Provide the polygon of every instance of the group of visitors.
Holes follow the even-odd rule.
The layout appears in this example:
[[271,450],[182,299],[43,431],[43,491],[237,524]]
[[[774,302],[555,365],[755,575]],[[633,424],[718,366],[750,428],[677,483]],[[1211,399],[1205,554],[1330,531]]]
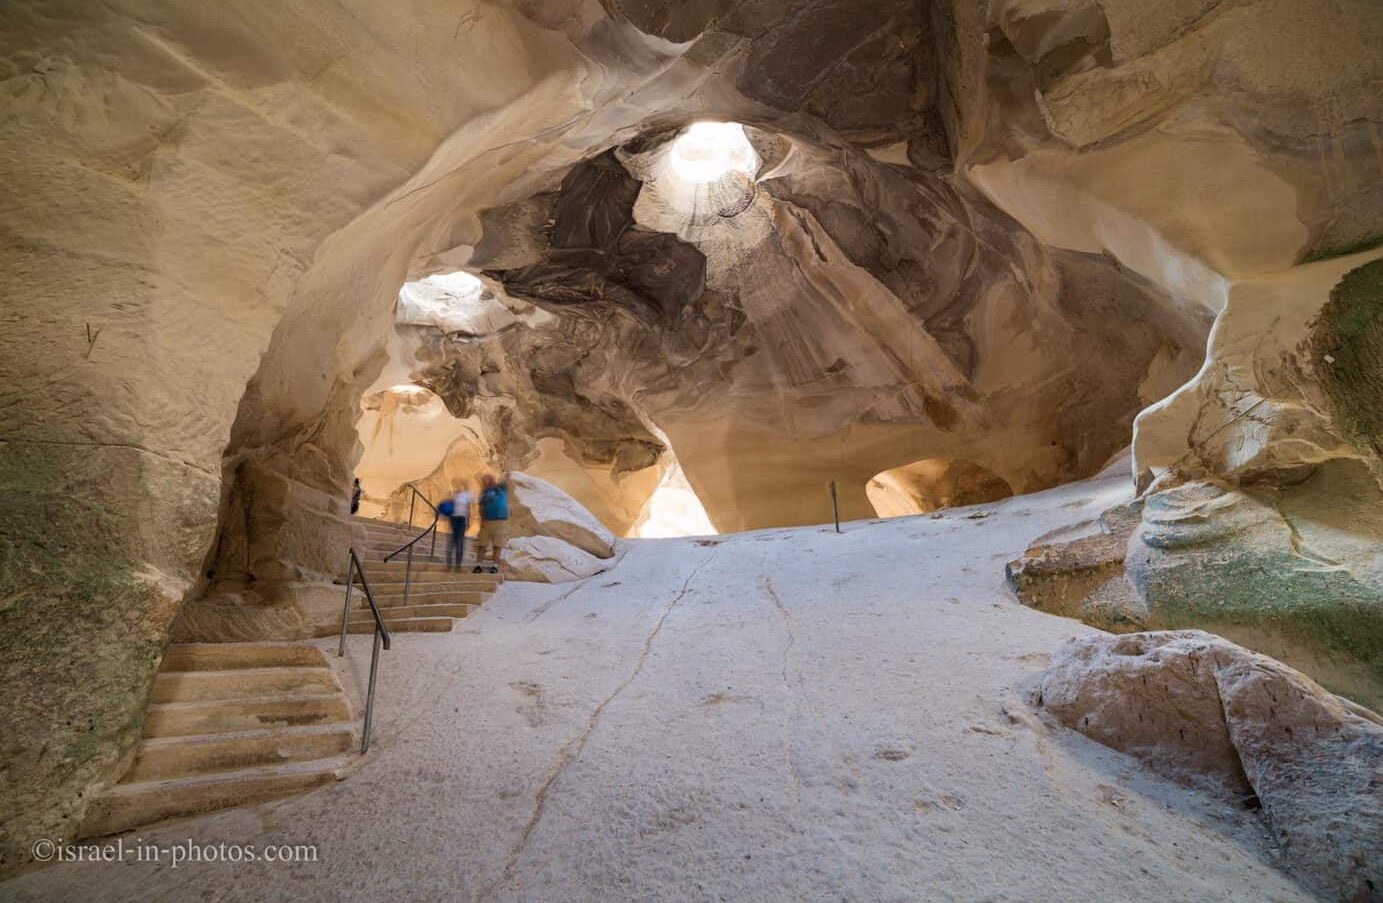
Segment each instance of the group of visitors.
[[[478,501],[474,498],[468,482],[464,483],[451,498],[443,500],[438,506],[438,512],[449,519],[451,538],[447,548],[447,562],[449,569],[458,570],[463,566],[465,539],[470,524],[473,507],[479,507],[480,527],[476,537],[477,559],[473,572],[480,573],[485,570],[497,572],[500,551],[509,538],[509,476],[506,472],[501,478],[487,473],[480,478],[481,490]],[[490,565],[485,564],[486,549],[490,550]]]
[[[497,573],[500,550],[509,539],[509,474],[498,477],[492,474],[482,475],[479,479],[481,490],[478,501],[471,492],[469,481],[465,481],[455,493],[438,504],[437,510],[439,514],[448,518],[451,534],[447,547],[447,566],[453,570],[460,570],[463,566],[465,541],[473,509],[478,506],[481,526],[476,537],[477,549],[477,563],[473,569],[474,574],[487,570]],[[363,494],[360,479],[353,480],[350,508],[352,516],[358,512]],[[490,552],[490,565],[484,562],[487,548]]]

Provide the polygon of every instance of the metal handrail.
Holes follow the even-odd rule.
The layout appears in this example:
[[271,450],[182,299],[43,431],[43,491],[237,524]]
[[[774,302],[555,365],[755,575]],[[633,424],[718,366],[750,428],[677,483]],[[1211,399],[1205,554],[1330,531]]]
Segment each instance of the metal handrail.
[[372,716],[379,655],[382,648],[387,651],[390,647],[390,636],[355,550],[352,546],[349,550],[345,603],[343,613],[338,657],[344,657],[346,650],[346,641],[351,608],[351,599],[355,576],[358,575],[375,623],[371,663],[360,753],[364,754],[368,750],[372,724]]
[[437,509],[423,493],[412,483],[406,483],[407,488],[411,491],[408,525],[411,529],[413,524],[416,500],[420,498],[433,511],[433,519],[429,527],[399,548],[385,556],[383,560],[387,563],[402,552],[407,551],[407,564],[406,568],[403,605],[408,605],[411,588],[411,572],[414,545],[431,533],[432,539],[429,558],[435,558],[435,545],[440,514]]

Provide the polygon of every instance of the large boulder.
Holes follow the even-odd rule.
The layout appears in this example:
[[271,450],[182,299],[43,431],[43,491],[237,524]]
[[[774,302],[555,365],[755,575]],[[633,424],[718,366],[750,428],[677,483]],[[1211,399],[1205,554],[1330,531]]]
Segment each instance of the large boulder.
[[1383,718],[1330,693],[1299,672],[1206,632],[1191,630],[1123,635],[1092,634],[1072,638],[1058,653],[1040,685],[1039,703],[1064,723],[1106,745],[1138,757],[1162,773],[1185,782],[1212,785],[1250,804],[1256,798],[1279,842],[1287,865],[1301,878],[1339,900],[1370,900],[1383,891]]
[[501,563],[506,579],[517,581],[558,583],[582,579],[609,569],[611,562],[596,557],[568,543],[550,536],[527,536],[515,539],[507,543],[501,554]]
[[592,514],[559,488],[545,481],[524,473],[513,473],[510,477],[510,516],[514,537],[548,537],[559,540],[595,557],[605,559],[613,557],[615,538],[613,533],[596,519]]

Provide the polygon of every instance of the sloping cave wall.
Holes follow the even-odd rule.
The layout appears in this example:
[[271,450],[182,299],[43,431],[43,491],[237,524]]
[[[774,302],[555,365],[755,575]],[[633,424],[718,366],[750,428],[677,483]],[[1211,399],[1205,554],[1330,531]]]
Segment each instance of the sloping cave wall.
[[[86,791],[117,776],[141,731],[149,684],[179,605],[198,589],[222,509],[227,523],[293,523],[298,510],[233,512],[267,481],[282,500],[317,492],[341,498],[352,448],[355,407],[408,262],[443,210],[452,211],[472,192],[492,203],[510,176],[554,149],[555,138],[482,158],[489,149],[560,126],[586,109],[601,80],[561,34],[492,6],[420,2],[350,12],[331,2],[265,7],[248,2],[177,8],[141,3],[15,3],[4,6],[0,42],[6,84],[1,139],[10,187],[1,213],[5,320],[0,468],[3,549],[1,658],[5,686],[0,865],[16,863],[36,836],[70,836],[80,819]],[[246,559],[220,544],[235,570],[259,559],[292,571],[291,546]],[[463,27],[472,70],[422,62],[455,57]],[[225,476],[257,474],[262,482],[223,480]],[[467,178],[446,177],[480,159]]]
[[[380,370],[396,292],[404,278],[478,261],[490,233],[478,214],[558,191],[574,163],[699,115],[739,120],[825,150],[851,178],[918,181],[917,172],[947,175],[928,190],[964,198],[954,215],[983,214],[966,233],[1001,243],[993,262],[1016,286],[976,307],[910,306],[899,248],[841,227],[825,198],[788,176],[758,199],[775,205],[791,245],[766,262],[819,259],[826,283],[866,287],[899,324],[919,313],[944,376],[918,380],[956,395],[960,431],[918,395],[892,405],[915,416],[841,430],[823,391],[747,371],[745,400],[718,417],[666,386],[663,432],[678,449],[706,443],[736,459],[765,461],[758,473],[706,460],[686,473],[713,509],[761,496],[742,525],[820,517],[790,504],[794,487],[772,488],[799,451],[835,442],[862,462],[857,485],[887,467],[918,458],[920,445],[952,456],[982,417],[964,385],[1021,415],[1026,401],[1006,391],[1004,370],[1030,346],[986,350],[983,337],[1014,334],[982,325],[1039,309],[1071,354],[1082,354],[1131,308],[1089,299],[1188,299],[1215,313],[1236,302],[1230,287],[1371,244],[1383,231],[1378,126],[1383,10],[1370,0],[935,2],[812,0],[734,4],[727,0],[522,3],[198,4],[13,0],[0,9],[1,149],[11,190],[0,205],[6,354],[0,355],[0,663],[5,687],[0,855],[11,865],[35,837],[71,834],[89,789],[115,777],[140,730],[150,678],[179,606],[212,574],[216,604],[284,607],[338,555],[359,398]],[[1093,467],[1116,431],[1084,443],[1034,413],[1023,430],[989,430],[988,441],[1057,449],[1025,472],[983,461],[1019,491]],[[820,430],[780,430],[785,404],[766,402],[768,386],[827,408]],[[896,387],[888,374],[837,402],[853,412]],[[761,309],[743,336],[791,335]],[[596,321],[593,340],[614,344],[627,336]],[[822,483],[839,468],[823,466],[794,485]],[[1116,417],[1139,397],[1126,380]],[[683,334],[637,327],[646,342]],[[859,146],[892,169],[864,167]],[[870,198],[870,210],[896,197],[890,188]],[[506,272],[534,261],[488,262]],[[697,316],[723,301],[707,292]]]
[[1330,393],[1343,370],[1319,340],[1332,292],[1376,258],[1383,235],[1383,157],[1378,144],[1383,97],[1364,87],[1383,76],[1383,9],[1371,3],[1131,3],[997,4],[987,17],[970,6],[953,7],[957,52],[942,55],[959,90],[958,163],[971,182],[1050,244],[1081,250],[1103,248],[1131,268],[1218,313],[1205,364],[1194,380],[1139,415],[1132,462],[1143,496],[1129,517],[1112,511],[1128,543],[1120,565],[1130,582],[1132,626],[1203,626],[1291,662],[1355,697],[1377,700],[1383,683],[1383,602],[1377,513],[1383,500],[1375,436],[1341,411]]

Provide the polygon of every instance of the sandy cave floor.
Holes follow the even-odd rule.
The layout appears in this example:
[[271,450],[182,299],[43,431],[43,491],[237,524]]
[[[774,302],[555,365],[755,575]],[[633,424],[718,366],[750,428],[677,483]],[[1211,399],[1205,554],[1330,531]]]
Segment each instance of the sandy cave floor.
[[[1134,761],[1044,720],[1027,702],[1027,686],[1063,639],[1090,628],[1023,608],[1003,586],[1003,564],[1044,531],[1091,516],[1126,493],[1127,479],[1081,484],[945,515],[848,524],[842,537],[823,527],[774,530],[705,539],[634,540],[614,570],[575,585],[510,584],[450,635],[401,635],[382,661],[374,747],[360,769],[340,783],[306,795],[136,831],[145,843],[307,843],[319,845],[316,864],[73,864],[36,869],[0,886],[0,899],[19,900],[493,899],[498,900],[1312,900],[1272,864],[1267,835],[1251,812],[1161,780]],[[354,638],[345,680],[363,683],[369,638]]]

